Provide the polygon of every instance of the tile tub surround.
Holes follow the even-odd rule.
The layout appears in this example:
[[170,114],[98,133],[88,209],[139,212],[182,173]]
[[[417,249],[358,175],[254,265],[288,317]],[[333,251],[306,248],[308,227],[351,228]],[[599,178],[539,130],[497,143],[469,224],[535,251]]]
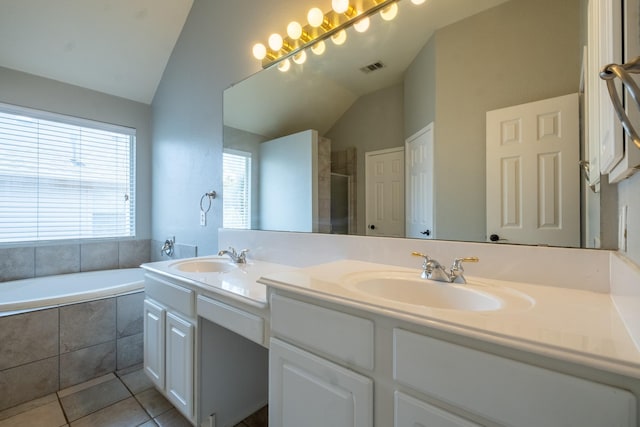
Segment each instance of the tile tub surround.
[[0,248],[0,282],[53,275],[89,271],[138,267],[142,264],[150,261],[150,246],[151,242],[148,238],[139,240],[129,240],[79,243],[72,244],[47,245],[31,247],[10,247]]
[[142,363],[143,311],[144,291],[129,294],[59,307],[0,317],[0,390],[12,390],[12,393],[0,393],[0,411],[21,403],[124,368]]

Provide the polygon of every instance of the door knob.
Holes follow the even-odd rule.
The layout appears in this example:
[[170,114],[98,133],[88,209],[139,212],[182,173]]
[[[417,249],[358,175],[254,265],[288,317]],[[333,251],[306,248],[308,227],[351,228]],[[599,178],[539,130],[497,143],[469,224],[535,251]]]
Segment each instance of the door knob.
[[371,230],[375,230],[376,226],[373,224],[371,224],[367,227]]
[[493,242],[501,241],[505,241],[508,239],[503,239],[497,234],[491,234],[489,238],[490,241]]
[[427,229],[427,230],[420,232],[420,234],[424,235],[429,236],[431,235],[431,231]]

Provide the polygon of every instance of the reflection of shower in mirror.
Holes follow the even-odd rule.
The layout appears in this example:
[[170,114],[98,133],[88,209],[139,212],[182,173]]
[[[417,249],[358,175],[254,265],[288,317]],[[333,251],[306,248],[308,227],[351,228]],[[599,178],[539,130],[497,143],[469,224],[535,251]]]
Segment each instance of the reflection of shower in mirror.
[[350,208],[351,182],[352,176],[346,175],[331,172],[331,234],[350,234],[351,225],[350,216]]

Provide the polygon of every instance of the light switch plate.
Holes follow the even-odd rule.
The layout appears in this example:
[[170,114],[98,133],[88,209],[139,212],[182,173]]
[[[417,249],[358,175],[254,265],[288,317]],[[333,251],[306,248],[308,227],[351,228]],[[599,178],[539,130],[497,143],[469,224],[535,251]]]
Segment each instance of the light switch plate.
[[620,252],[627,252],[627,216],[628,206],[624,205],[621,209],[619,219],[619,232],[618,245]]

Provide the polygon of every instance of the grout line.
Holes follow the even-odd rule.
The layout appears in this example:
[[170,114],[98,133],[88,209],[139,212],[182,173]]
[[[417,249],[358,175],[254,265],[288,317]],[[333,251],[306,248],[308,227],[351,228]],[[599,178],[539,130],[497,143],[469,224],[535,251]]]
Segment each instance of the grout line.
[[70,425],[71,423],[62,404],[60,396],[59,397],[58,393],[54,393],[56,394],[57,401],[63,415],[65,419],[67,425]]

